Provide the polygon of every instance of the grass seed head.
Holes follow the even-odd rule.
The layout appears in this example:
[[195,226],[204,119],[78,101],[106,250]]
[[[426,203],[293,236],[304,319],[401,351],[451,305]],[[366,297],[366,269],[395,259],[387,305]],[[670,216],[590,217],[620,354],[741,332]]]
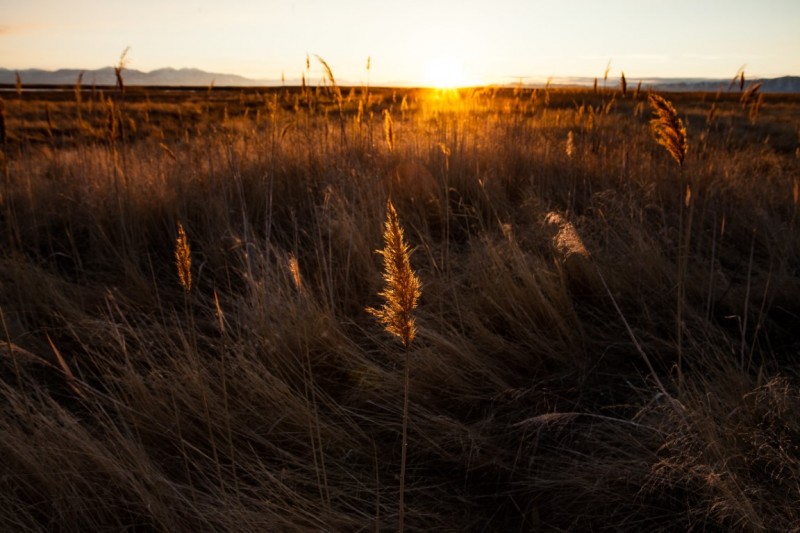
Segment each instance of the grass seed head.
[[179,221],[177,224],[178,232],[178,238],[176,239],[175,256],[178,276],[181,285],[186,293],[191,292],[192,285],[191,268],[191,254],[187,237],[182,225]]
[[675,109],[669,101],[656,94],[649,95],[649,102],[655,118],[650,121],[651,130],[657,142],[664,147],[682,168],[684,163],[688,147],[686,130],[684,126],[683,121],[679,118]]
[[368,308],[368,312],[377,318],[388,332],[398,337],[406,348],[410,345],[416,335],[415,320],[411,312],[416,308],[418,299],[421,294],[421,282],[410,267],[410,251],[405,239],[396,211],[392,203],[388,200],[387,207],[387,215],[384,232],[385,249],[378,251],[383,257],[384,263],[384,290],[379,293],[386,301],[380,309]]

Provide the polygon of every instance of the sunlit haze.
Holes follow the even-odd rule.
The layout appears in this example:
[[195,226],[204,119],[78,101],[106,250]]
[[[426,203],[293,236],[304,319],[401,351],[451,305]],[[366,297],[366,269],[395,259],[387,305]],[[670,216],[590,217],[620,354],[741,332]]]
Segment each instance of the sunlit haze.
[[[341,82],[382,84],[444,86],[487,83],[530,82],[575,76],[602,77],[610,59],[612,77],[624,71],[628,79],[659,77],[732,77],[742,65],[750,77],[772,77],[800,74],[800,3],[796,0],[733,0],[728,2],[596,0],[480,1],[465,0],[392,2],[359,0],[336,2],[318,0],[276,1],[143,0],[103,1],[5,0],[0,25],[0,67],[15,69],[99,68],[116,63],[122,51],[130,45],[128,67],[145,71],[166,67],[196,67],[211,72],[237,74],[261,80],[298,79],[305,68],[306,55],[320,54]],[[319,64],[313,64],[313,75],[320,76]],[[371,57],[371,71],[366,73],[367,57]]]

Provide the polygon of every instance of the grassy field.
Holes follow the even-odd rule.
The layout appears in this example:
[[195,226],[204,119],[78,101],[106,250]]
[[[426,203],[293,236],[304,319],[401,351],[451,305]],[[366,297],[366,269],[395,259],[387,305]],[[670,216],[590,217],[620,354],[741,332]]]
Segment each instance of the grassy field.
[[[396,531],[400,520],[400,480],[404,477],[406,531],[786,531],[800,528],[800,220],[800,97],[743,93],[665,94],[687,128],[688,152],[682,166],[653,137],[648,96],[644,91],[503,88],[449,91],[326,86],[309,88],[223,89],[92,88],[2,92],[0,215],[0,530],[11,531]],[[383,230],[390,197],[412,252],[410,264],[422,284],[409,360],[408,461],[401,477],[405,349],[366,309],[381,306]],[[175,263],[179,225],[185,232],[182,279]]]

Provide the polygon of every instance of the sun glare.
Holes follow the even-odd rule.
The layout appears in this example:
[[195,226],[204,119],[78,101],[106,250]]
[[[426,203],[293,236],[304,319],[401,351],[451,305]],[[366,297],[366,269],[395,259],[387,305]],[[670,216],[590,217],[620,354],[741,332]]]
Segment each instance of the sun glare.
[[441,57],[433,59],[426,64],[424,76],[424,85],[428,87],[442,89],[449,89],[461,87],[466,85],[466,81],[462,64],[454,58],[450,57]]

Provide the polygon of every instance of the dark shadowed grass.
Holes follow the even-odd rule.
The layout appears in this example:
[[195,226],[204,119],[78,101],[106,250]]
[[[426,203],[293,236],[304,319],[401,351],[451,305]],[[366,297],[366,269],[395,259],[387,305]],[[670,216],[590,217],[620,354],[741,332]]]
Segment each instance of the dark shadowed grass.
[[[210,91],[182,95],[127,87],[123,120],[126,137],[109,142],[104,99],[85,90],[81,100],[24,92],[20,100],[6,102],[6,144],[0,166],[0,306],[4,324],[0,346],[0,523],[10,530],[347,531],[397,528],[405,353],[363,309],[380,305],[382,235],[386,200],[390,195],[414,253],[409,261],[424,286],[408,356],[415,373],[410,381],[404,522],[407,530],[790,530],[800,526],[797,334],[800,288],[795,188],[798,101],[766,94],[754,125],[736,95],[669,95],[687,126],[694,212],[683,281],[682,380],[677,379],[676,299],[682,190],[669,155],[652,139],[645,95],[615,98],[614,91],[477,90],[442,94],[371,89],[342,89],[339,99],[314,90]],[[190,253],[191,293],[182,288],[174,260],[179,221]],[[392,149],[384,138],[384,109],[392,116]],[[45,100],[50,103],[52,137],[46,135]]]

